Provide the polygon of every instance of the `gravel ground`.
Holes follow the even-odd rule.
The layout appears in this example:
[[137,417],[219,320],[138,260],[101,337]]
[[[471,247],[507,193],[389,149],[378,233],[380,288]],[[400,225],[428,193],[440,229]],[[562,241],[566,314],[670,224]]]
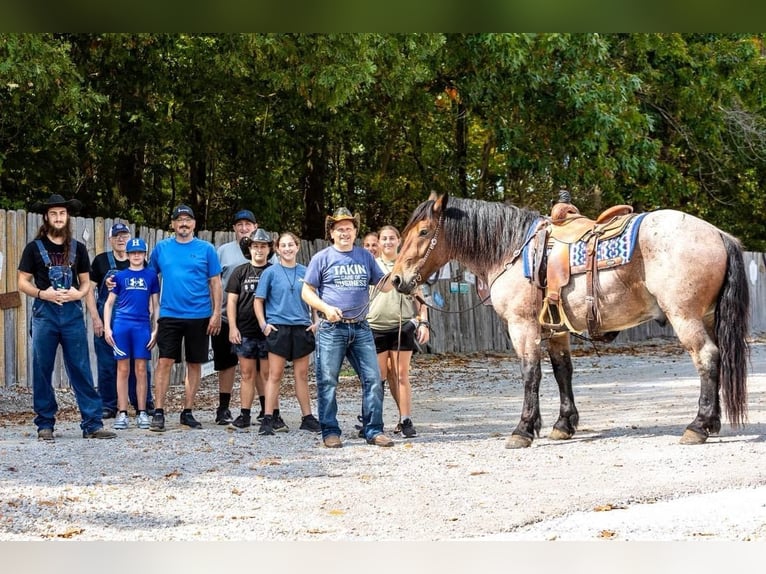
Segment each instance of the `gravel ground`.
[[[233,433],[212,424],[217,390],[214,377],[204,380],[195,414],[205,426],[201,431],[183,430],[177,425],[181,389],[172,389],[167,433],[157,434],[132,428],[110,441],[82,440],[70,392],[60,392],[61,416],[54,445],[36,442],[30,393],[0,388],[0,540],[213,541],[231,540],[308,541],[342,540],[467,541],[471,540],[766,541],[766,342],[754,343],[751,363],[749,424],[743,429],[725,427],[704,446],[681,446],[677,441],[696,412],[698,382],[688,356],[670,342],[652,342],[633,349],[627,347],[577,351],[575,359],[575,392],[582,426],[571,441],[552,441],[546,438],[558,410],[557,390],[549,366],[545,366],[541,394],[543,434],[528,450],[506,450],[503,444],[517,422],[522,398],[517,359],[503,355],[441,356],[419,355],[413,359],[414,409],[418,437],[408,440],[395,435],[395,448],[376,448],[355,437],[354,424],[361,400],[355,377],[343,377],[339,391],[339,419],[344,430],[344,449],[324,449],[317,435],[297,430],[300,418],[289,375],[283,387],[283,414],[291,432],[262,438],[256,432]],[[386,397],[385,423],[388,430],[397,423],[393,401]]]

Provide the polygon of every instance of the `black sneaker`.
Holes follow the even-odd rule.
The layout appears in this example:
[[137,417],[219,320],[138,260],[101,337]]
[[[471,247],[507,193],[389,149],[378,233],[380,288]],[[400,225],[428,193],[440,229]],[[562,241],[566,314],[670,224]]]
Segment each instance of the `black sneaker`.
[[270,415],[264,415],[259,428],[258,435],[274,435],[273,421],[273,417]]
[[279,432],[288,432],[289,428],[284,421],[281,416],[277,414],[272,417],[273,418],[272,427],[274,431]]
[[153,402],[147,402],[146,405],[146,412],[149,417],[153,416],[155,411],[155,406]]
[[358,432],[358,437],[361,438],[365,438],[364,427],[362,423],[363,423],[363,418],[360,414],[356,417],[360,424],[355,424],[355,428]]
[[251,416],[247,415],[240,414],[233,422],[231,422],[229,426],[234,428],[238,430],[243,430],[251,426]]
[[256,417],[256,421],[260,423],[263,419],[265,415],[263,411],[262,409]]
[[155,413],[150,424],[150,431],[159,432],[165,432],[165,418],[163,413],[159,413],[155,411]]
[[215,424],[220,425],[227,425],[231,424],[234,420],[230,410],[227,408],[220,408],[219,406],[216,410]]
[[317,433],[321,432],[321,428],[320,424],[313,414],[310,414],[303,417],[299,429]]
[[191,412],[182,412],[180,416],[180,424],[187,426],[193,429],[201,429],[203,425],[196,420]]
[[407,438],[411,438],[417,436],[417,432],[410,418],[406,418],[400,422],[401,431],[402,435]]
[[106,419],[115,418],[117,413],[116,409],[104,408],[102,412],[102,419]]

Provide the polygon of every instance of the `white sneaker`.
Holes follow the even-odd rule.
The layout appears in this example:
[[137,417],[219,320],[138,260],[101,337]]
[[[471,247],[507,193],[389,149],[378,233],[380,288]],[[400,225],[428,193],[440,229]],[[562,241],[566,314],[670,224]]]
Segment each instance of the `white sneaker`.
[[113,427],[116,430],[123,430],[129,428],[129,420],[126,412],[119,412],[116,417]]
[[141,411],[137,417],[137,427],[140,429],[149,429],[151,422],[150,418],[145,411]]

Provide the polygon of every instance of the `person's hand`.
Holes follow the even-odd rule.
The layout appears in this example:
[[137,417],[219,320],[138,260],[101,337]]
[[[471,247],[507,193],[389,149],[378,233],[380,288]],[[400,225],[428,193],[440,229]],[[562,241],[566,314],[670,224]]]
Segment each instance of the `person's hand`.
[[156,342],[157,334],[158,331],[156,327],[155,328],[151,333],[151,336],[149,341],[147,345],[146,346],[147,349],[151,349],[155,346]]
[[325,312],[324,312],[326,320],[333,323],[342,320],[342,310],[336,307],[327,306]]
[[110,328],[106,327],[105,327],[104,331],[104,335],[106,343],[112,347],[116,346],[113,338],[113,334]]
[[216,335],[220,332],[221,328],[221,314],[215,314],[210,318],[207,330],[207,335]]
[[95,336],[100,337],[104,334],[104,325],[100,317],[97,315],[94,317],[92,317],[92,321],[93,329]]
[[417,340],[420,345],[426,344],[430,338],[430,331],[428,323],[424,322],[420,322],[416,330]]
[[242,343],[242,339],[241,334],[238,328],[234,325],[230,325],[229,332],[229,339],[230,343],[238,345]]

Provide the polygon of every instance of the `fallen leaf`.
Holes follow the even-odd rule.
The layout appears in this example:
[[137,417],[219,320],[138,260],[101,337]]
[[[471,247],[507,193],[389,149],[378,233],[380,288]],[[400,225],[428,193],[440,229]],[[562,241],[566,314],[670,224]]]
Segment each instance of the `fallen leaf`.
[[78,527],[72,527],[61,533],[55,534],[59,538],[65,538],[67,539],[72,537],[83,533],[85,529]]
[[336,516],[340,516],[345,514],[345,511],[344,511],[340,509],[331,509],[329,512],[330,515]]
[[600,539],[601,538],[608,539],[613,538],[617,535],[616,532],[608,530],[602,530],[599,534]]

